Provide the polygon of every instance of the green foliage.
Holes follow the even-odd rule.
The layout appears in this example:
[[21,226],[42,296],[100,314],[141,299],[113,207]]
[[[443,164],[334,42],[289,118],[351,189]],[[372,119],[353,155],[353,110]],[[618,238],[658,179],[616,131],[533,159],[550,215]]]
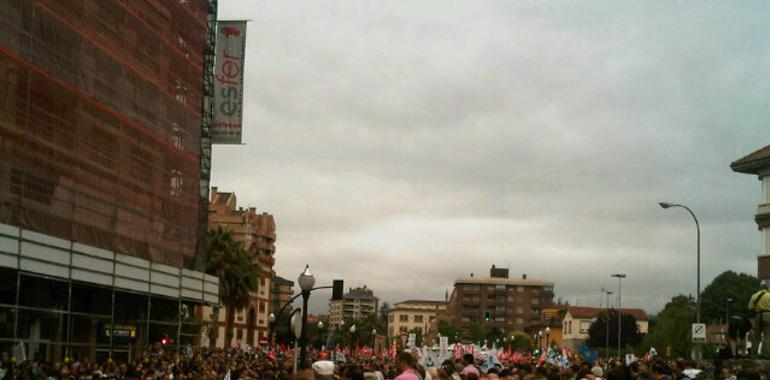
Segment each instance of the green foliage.
[[388,302],[383,302],[383,303],[380,308],[380,314],[379,318],[384,322],[387,324],[388,314],[391,309],[392,308]]
[[227,307],[225,338],[224,342],[226,347],[230,346],[232,341],[233,327],[236,310],[241,310],[250,304],[250,292],[256,292],[258,287],[257,270],[253,263],[253,254],[244,249],[242,244],[234,239],[230,230],[219,225],[217,228],[209,231],[206,240],[207,264],[207,272],[218,277],[220,282],[220,302]]
[[[334,331],[332,335],[332,345],[349,346],[372,346],[374,341],[373,330],[375,330],[378,336],[387,334],[386,328],[387,324],[383,321],[375,314],[371,314],[359,319],[344,319],[344,327]],[[356,327],[356,331],[351,333],[350,329],[354,324]]]
[[517,331],[511,334],[512,339],[507,343],[514,351],[525,352],[531,352],[534,348],[534,343],[532,337],[525,333]]
[[442,320],[438,322],[438,333],[442,336],[448,337],[450,342],[454,343],[458,341],[460,336],[460,331],[458,328],[447,321]]
[[468,337],[471,341],[475,343],[479,343],[486,339],[487,335],[487,331],[485,327],[478,322],[472,322],[469,327]]
[[[608,314],[603,312],[598,317],[589,327],[589,334],[588,343],[589,347],[596,349],[606,347],[607,328]],[[623,347],[634,346],[641,342],[641,337],[635,317],[629,314],[623,313],[621,316],[621,327],[622,329],[621,336]],[[609,310],[609,341],[611,347],[617,347],[618,341],[618,312],[615,310]]]
[[744,317],[748,315],[747,308],[748,302],[752,294],[758,290],[761,284],[758,278],[745,273],[738,273],[731,271],[725,271],[714,279],[701,293],[701,320],[705,322],[714,323],[724,320],[727,308],[727,300],[730,298],[734,301],[729,305],[730,315],[734,315]]
[[651,327],[650,333],[644,339],[641,345],[641,351],[647,351],[650,347],[654,347],[659,354],[665,355],[667,351],[667,347],[671,347],[671,355],[674,357],[689,357],[692,348],[690,332],[695,316],[695,305],[692,298],[680,295],[673,298],[665,307],[658,316],[655,325]]

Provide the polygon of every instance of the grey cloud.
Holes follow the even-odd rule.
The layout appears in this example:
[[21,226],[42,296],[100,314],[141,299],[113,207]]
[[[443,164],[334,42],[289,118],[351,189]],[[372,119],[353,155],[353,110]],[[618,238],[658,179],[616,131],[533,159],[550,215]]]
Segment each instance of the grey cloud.
[[[440,298],[456,277],[510,262],[513,270],[557,281],[557,296],[598,304],[600,286],[614,286],[607,273],[628,271],[628,302],[655,312],[673,294],[694,292],[694,239],[692,221],[680,210],[660,210],[658,200],[685,202],[697,211],[703,226],[703,283],[725,269],[754,272],[754,257],[760,253],[760,237],[752,220],[760,188],[755,179],[730,172],[729,162],[768,142],[766,94],[770,92],[770,46],[765,5],[724,3],[698,6],[666,2],[584,3],[546,2],[355,2],[305,2],[221,1],[221,18],[249,18],[245,147],[215,147],[213,180],[222,189],[237,191],[240,202],[274,213],[278,224],[277,272],[293,278],[307,262],[323,281],[342,276],[350,285],[367,284],[390,303],[405,298]],[[324,299],[314,300],[313,311],[323,311]]]

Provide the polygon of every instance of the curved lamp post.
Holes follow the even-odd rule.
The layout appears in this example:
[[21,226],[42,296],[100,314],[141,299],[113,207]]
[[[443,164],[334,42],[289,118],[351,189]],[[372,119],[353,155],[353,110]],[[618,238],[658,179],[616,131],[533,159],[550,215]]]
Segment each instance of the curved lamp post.
[[[664,209],[679,207],[685,209],[692,217],[696,225],[697,255],[697,274],[696,303],[696,323],[700,323],[701,319],[700,280],[700,229],[698,219],[692,210],[685,205],[667,202],[659,202],[660,207]],[[693,353],[694,359],[700,361],[701,357],[700,345],[696,343],[693,347]]]

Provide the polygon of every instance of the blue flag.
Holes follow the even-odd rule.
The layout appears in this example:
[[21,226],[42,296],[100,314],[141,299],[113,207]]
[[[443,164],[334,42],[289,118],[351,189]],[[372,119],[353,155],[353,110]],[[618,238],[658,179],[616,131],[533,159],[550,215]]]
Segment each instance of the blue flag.
[[585,360],[591,363],[592,363],[597,359],[598,355],[598,354],[590,349],[587,345],[587,344],[584,343],[580,346],[579,351],[579,356],[583,358]]

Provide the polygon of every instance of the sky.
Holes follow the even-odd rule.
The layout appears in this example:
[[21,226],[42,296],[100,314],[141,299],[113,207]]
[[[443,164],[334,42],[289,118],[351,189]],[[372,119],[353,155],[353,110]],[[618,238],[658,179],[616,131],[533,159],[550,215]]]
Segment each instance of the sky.
[[[761,237],[753,220],[762,187],[755,177],[730,171],[729,163],[770,143],[768,95],[770,91],[770,5],[761,2],[481,1],[250,1],[220,0],[219,19],[248,19],[243,146],[214,146],[211,185],[237,194],[239,204],[274,214],[277,226],[276,273],[294,281],[307,263],[321,286],[343,278],[346,287],[367,285],[383,301],[392,303],[408,299],[442,299],[458,277],[488,274],[489,266],[509,267],[512,276],[554,280],[556,297],[576,305],[599,306],[602,287],[618,288],[610,273],[628,274],[622,285],[622,305],[658,312],[673,295],[696,293],[696,235],[693,221],[684,209],[660,209],[658,201],[680,202],[692,208],[701,222],[702,288],[725,269],[756,274],[756,256],[762,252]],[[311,297],[311,313],[326,313],[329,295],[321,291]]]

